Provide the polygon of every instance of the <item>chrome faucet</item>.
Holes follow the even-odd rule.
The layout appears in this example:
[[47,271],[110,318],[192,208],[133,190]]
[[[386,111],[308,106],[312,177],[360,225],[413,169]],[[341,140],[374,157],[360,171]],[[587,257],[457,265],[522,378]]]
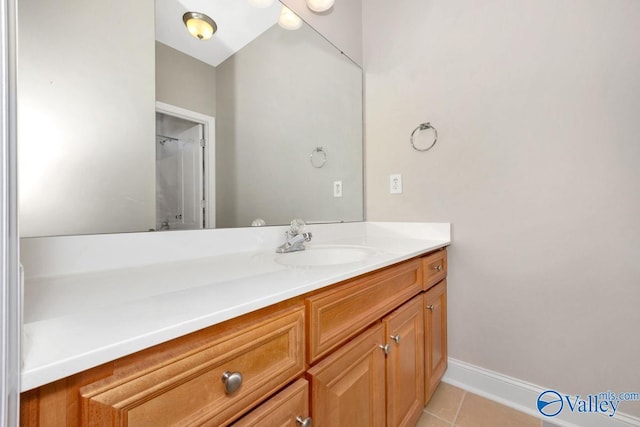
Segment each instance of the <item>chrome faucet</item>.
[[312,232],[305,232],[305,222],[299,219],[294,219],[291,223],[291,229],[285,232],[285,243],[276,248],[276,253],[285,253],[305,250],[304,243],[312,240]]

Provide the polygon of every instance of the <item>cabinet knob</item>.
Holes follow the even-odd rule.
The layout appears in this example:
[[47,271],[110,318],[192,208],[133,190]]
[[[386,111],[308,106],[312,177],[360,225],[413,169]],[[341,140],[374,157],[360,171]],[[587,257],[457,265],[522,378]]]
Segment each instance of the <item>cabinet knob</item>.
[[389,354],[390,350],[391,349],[389,344],[385,344],[383,345],[379,345],[380,348],[384,351],[385,355]]
[[239,389],[242,384],[243,378],[241,372],[235,372],[225,371],[223,374],[221,379],[225,386],[225,393],[229,394],[233,393]]
[[401,337],[399,334],[397,335],[392,335],[389,337],[393,340],[398,344],[400,343]]
[[442,271],[442,265],[437,265],[433,267],[433,269],[439,272]]
[[312,427],[312,421],[311,417],[304,418],[304,419],[300,416],[299,415],[296,419],[296,423],[302,427]]
[[432,304],[426,306],[427,309],[432,311],[434,309],[434,305]]

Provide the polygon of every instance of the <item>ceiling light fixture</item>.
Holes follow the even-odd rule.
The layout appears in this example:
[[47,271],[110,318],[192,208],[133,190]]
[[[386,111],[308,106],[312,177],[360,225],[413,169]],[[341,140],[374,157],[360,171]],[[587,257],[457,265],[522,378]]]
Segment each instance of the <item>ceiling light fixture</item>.
[[289,30],[295,30],[299,29],[302,25],[302,20],[293,12],[285,6],[283,6],[280,16],[278,20],[278,24],[283,28]]
[[270,7],[273,3],[273,0],[248,0],[248,3],[252,6],[258,8],[266,8]]
[[210,17],[202,13],[196,12],[188,12],[183,15],[183,21],[192,36],[200,40],[208,40],[217,30],[217,25]]
[[335,0],[306,0],[307,5],[309,9],[315,12],[324,12],[328,10],[332,7],[333,7]]

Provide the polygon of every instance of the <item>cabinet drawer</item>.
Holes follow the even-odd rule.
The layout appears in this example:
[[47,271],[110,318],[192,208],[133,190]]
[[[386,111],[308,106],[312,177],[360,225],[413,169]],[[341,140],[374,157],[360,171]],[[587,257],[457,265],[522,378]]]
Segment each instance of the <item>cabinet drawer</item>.
[[422,263],[419,258],[344,283],[336,288],[305,299],[308,322],[308,361],[312,363],[328,353],[347,340],[365,329],[371,324],[422,290]]
[[[250,407],[258,403],[304,371],[304,312],[301,306],[279,312],[262,320],[252,322],[193,350],[178,355],[141,375],[135,375],[110,383],[100,382],[81,388],[81,408],[84,425],[134,426],[203,425],[225,425],[239,416]],[[239,372],[242,376],[242,383],[236,391],[227,393],[222,378],[225,372]]]
[[235,427],[245,427],[262,426],[299,427],[302,421],[305,420],[309,417],[309,386],[306,380],[300,379],[252,411],[237,422],[232,425]]
[[424,290],[428,289],[446,277],[447,273],[447,254],[446,250],[441,250],[425,257],[423,257],[424,275]]

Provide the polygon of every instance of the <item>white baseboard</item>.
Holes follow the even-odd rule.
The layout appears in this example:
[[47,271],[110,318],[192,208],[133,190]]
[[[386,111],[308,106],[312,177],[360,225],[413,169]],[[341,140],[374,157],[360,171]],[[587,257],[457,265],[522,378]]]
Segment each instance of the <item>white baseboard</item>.
[[[592,413],[582,414],[564,410],[555,417],[545,417],[538,412],[536,405],[538,396],[544,391],[549,389],[454,359],[448,358],[448,368],[442,380],[447,383],[541,419],[551,424],[563,427],[640,427],[640,419],[617,411],[614,417],[610,417],[604,414],[598,414]],[[625,402],[621,404],[622,408]]]

